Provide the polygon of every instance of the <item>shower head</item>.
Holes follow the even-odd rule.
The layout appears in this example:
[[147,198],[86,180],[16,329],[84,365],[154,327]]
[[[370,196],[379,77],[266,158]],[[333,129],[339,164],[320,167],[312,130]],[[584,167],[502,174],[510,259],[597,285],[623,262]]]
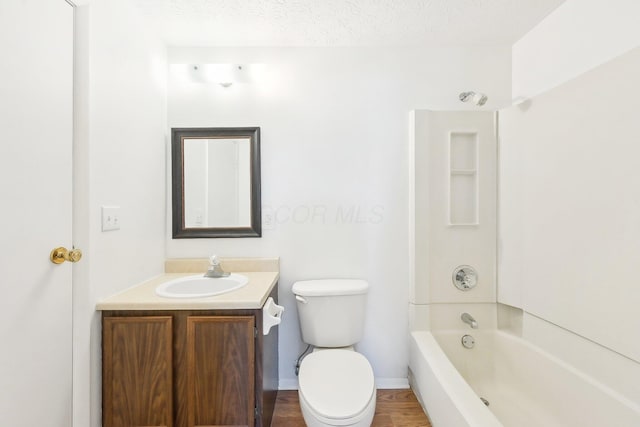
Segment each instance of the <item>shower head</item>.
[[488,99],[487,95],[482,93],[478,93],[471,91],[467,91],[469,92],[464,92],[460,93],[459,98],[462,102],[466,102],[471,101],[477,105],[482,107],[486,103]]

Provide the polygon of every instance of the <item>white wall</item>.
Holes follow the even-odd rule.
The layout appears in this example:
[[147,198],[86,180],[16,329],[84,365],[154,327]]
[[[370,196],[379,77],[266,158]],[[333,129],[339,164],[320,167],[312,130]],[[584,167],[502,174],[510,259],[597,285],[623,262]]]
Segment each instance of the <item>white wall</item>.
[[170,217],[166,228],[168,257],[203,257],[215,253],[224,256],[281,256],[280,302],[287,308],[280,331],[280,365],[281,387],[295,386],[294,361],[302,349],[294,300],[290,290],[296,280],[315,278],[344,277],[364,278],[371,283],[365,338],[358,348],[371,360],[379,386],[406,384],[409,283],[408,252],[408,137],[409,111],[416,109],[469,109],[457,99],[460,92],[472,89],[489,93],[487,109],[510,101],[510,49],[502,46],[470,49],[454,48],[219,48],[169,49],[170,63],[222,63],[259,64],[249,84],[238,84],[226,89],[219,86],[187,83],[170,74],[168,106],[169,127],[240,126],[260,126],[262,139],[262,200],[264,216],[273,220],[263,223],[263,237],[258,239],[170,239]]
[[[76,35],[74,177],[74,243],[84,250],[83,260],[74,267],[74,426],[101,426],[101,367],[100,318],[94,307],[97,301],[163,271],[165,207],[166,51],[163,45],[153,38],[130,4],[124,0],[95,0],[88,5],[78,7],[76,13]],[[101,208],[104,204],[121,207],[121,230],[101,233]]]
[[517,100],[532,97],[573,78],[639,45],[640,41],[640,27],[637,22],[640,15],[640,2],[633,0],[568,0],[513,45],[513,97]]

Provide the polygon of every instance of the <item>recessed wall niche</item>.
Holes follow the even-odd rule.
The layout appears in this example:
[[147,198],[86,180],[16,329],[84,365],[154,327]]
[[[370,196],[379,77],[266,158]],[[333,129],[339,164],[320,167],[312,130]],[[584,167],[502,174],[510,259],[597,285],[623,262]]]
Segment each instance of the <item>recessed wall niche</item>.
[[477,153],[478,135],[474,132],[449,132],[449,152],[450,156],[449,169],[449,224],[453,226],[463,226],[478,225],[478,168]]

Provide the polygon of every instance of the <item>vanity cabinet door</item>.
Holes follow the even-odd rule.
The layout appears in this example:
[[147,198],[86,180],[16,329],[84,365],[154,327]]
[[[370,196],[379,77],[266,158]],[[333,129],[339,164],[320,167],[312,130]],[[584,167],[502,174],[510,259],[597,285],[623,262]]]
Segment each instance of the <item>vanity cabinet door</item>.
[[139,317],[103,317],[103,419],[104,427],[173,427],[172,392],[172,316],[141,316]]
[[189,316],[187,320],[186,389],[188,427],[242,426],[253,427],[255,423],[255,316]]

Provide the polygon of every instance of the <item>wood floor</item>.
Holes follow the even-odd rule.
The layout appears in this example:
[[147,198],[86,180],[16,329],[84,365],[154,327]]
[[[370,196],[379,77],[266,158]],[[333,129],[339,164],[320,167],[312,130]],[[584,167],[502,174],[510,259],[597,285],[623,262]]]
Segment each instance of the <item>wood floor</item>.
[[[400,390],[377,390],[376,410],[372,427],[431,427],[429,422],[414,394],[409,388]],[[279,391],[272,423],[272,427],[305,427],[299,404],[297,391]]]

